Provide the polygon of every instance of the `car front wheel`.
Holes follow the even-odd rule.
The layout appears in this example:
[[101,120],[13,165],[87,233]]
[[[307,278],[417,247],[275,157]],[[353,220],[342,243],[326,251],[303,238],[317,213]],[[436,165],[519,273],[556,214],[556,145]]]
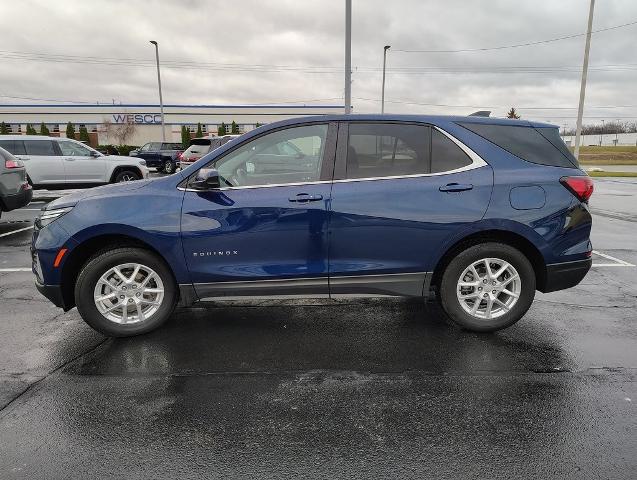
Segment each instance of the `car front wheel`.
[[99,253],[88,261],[79,274],[75,289],[75,299],[78,310],[83,319],[94,329],[106,335],[119,337],[136,335],[148,332],[157,328],[169,318],[175,307],[177,296],[176,284],[168,267],[163,260],[151,252],[138,248],[116,248]]
[[452,321],[464,328],[474,331],[485,332],[498,330],[512,325],[522,318],[533,303],[536,287],[535,273],[531,264],[524,254],[509,245],[490,242],[472,246],[463,251],[450,261],[442,276],[439,299],[443,308]]

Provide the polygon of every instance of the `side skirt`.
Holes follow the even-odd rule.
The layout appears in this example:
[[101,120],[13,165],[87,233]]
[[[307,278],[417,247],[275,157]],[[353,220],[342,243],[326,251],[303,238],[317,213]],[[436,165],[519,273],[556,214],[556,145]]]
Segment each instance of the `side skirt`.
[[245,297],[258,298],[290,299],[299,298],[321,298],[326,299],[333,298],[378,297],[392,296],[409,297],[427,297],[432,276],[432,272],[416,272],[410,273],[348,276],[290,279],[236,281],[190,284],[180,284],[180,306],[188,306],[198,301],[221,300],[232,300]]

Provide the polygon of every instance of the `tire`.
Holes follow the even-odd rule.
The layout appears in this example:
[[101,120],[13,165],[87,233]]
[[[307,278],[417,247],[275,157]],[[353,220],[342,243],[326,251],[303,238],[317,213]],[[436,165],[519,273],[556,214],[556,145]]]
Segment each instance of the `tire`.
[[175,169],[175,167],[171,160],[166,160],[163,165],[162,170],[163,173],[170,174],[174,173]]
[[[108,336],[119,337],[138,335],[152,331],[166,322],[174,310],[177,299],[177,287],[169,268],[163,260],[155,254],[145,249],[124,247],[105,250],[92,257],[83,267],[78,277],[74,292],[77,309],[85,322],[94,329]],[[114,270],[116,266],[127,281],[125,282]],[[103,283],[104,278],[111,283]],[[139,268],[134,276],[138,264]]]
[[138,172],[137,172],[133,170],[123,170],[117,174],[114,180],[114,183],[133,181],[141,179],[141,177]]
[[[452,322],[465,329],[477,332],[491,332],[511,326],[523,317],[530,307],[535,296],[536,284],[535,272],[527,257],[518,250],[506,244],[490,242],[472,246],[461,252],[450,261],[443,273],[440,283],[439,301]],[[505,267],[505,263],[510,266],[496,278],[494,277]],[[491,275],[487,273],[487,258]]]

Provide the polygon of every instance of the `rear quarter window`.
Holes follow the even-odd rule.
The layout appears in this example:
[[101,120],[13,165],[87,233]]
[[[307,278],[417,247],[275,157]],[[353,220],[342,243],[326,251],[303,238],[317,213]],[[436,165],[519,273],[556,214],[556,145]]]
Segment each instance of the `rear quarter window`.
[[579,167],[576,159],[570,152],[559,135],[558,129],[554,127],[538,127],[511,125],[502,125],[475,123],[458,123],[463,127],[482,137],[518,157],[531,163],[568,168]]
[[9,152],[14,155],[25,155],[26,153],[23,141],[21,140],[0,140],[0,146]]

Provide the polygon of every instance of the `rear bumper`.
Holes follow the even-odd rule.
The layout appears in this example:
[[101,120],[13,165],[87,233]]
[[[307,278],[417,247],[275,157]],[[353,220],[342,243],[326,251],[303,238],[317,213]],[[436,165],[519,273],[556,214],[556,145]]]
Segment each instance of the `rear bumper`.
[[546,281],[544,287],[541,291],[544,293],[556,291],[570,288],[579,284],[586,275],[590,269],[592,264],[592,259],[590,259],[547,265],[546,270]]
[[2,208],[3,211],[9,211],[17,209],[22,207],[26,205],[31,201],[33,193],[31,186],[27,184],[27,187],[20,190],[17,194],[7,195],[1,198]]
[[66,311],[70,309],[65,305],[62,293],[61,285],[45,285],[36,280],[35,285],[37,290],[44,296],[49,300],[56,306],[62,308]]

